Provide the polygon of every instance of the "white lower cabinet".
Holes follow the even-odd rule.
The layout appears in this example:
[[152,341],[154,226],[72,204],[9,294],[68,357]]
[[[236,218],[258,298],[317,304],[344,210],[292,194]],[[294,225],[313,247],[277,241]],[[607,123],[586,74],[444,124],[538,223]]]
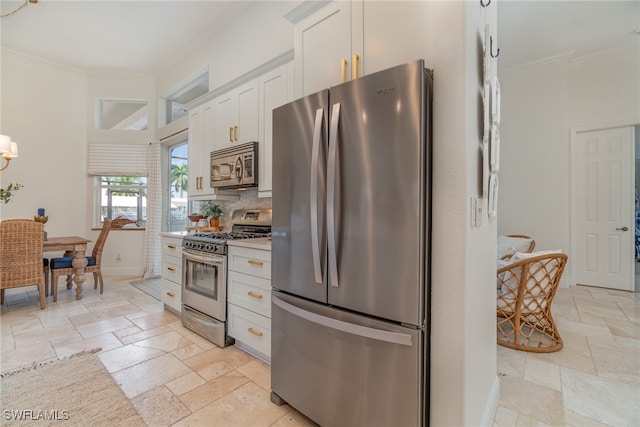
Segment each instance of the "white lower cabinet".
[[178,236],[162,235],[162,263],[161,286],[161,300],[165,305],[178,313],[181,313],[181,289],[182,267],[182,236]]
[[269,250],[240,247],[230,245],[228,255],[228,334],[235,339],[239,346],[269,362],[271,355],[271,285],[270,274],[271,254]]

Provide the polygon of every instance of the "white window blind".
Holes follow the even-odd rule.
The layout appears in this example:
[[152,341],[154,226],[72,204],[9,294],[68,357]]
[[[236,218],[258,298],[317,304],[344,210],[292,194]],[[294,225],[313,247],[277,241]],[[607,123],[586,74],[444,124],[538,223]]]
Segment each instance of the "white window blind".
[[116,144],[89,144],[88,155],[88,174],[95,176],[148,176],[147,163],[147,157],[149,149],[147,144],[124,145]]

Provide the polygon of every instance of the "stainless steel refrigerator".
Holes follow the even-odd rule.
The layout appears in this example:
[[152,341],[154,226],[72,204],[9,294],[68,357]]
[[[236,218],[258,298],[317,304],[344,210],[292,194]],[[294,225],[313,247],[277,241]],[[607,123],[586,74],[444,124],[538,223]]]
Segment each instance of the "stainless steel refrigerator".
[[272,323],[271,394],[274,403],[286,402],[322,426],[412,426],[428,424],[430,224],[431,104],[432,73],[418,60],[348,82],[291,102],[273,111]]

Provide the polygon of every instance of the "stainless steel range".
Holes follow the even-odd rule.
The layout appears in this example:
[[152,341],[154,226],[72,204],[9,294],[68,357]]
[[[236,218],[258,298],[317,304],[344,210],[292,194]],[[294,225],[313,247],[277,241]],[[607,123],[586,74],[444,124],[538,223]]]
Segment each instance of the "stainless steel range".
[[227,260],[227,241],[232,240],[265,237],[270,236],[271,228],[271,210],[235,210],[232,216],[232,232],[214,232],[198,231],[183,238],[182,317],[183,326],[193,331],[221,347],[231,344],[235,341],[227,336],[226,329]]

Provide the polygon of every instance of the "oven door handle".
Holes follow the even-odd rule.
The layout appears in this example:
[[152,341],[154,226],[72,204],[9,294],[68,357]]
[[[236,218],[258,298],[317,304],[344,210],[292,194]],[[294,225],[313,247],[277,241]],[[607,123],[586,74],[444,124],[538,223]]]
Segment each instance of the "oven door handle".
[[184,250],[183,253],[183,257],[186,259],[209,264],[218,263],[222,264],[224,262],[224,258],[220,256],[211,254],[203,255],[197,254],[193,252],[188,251]]

